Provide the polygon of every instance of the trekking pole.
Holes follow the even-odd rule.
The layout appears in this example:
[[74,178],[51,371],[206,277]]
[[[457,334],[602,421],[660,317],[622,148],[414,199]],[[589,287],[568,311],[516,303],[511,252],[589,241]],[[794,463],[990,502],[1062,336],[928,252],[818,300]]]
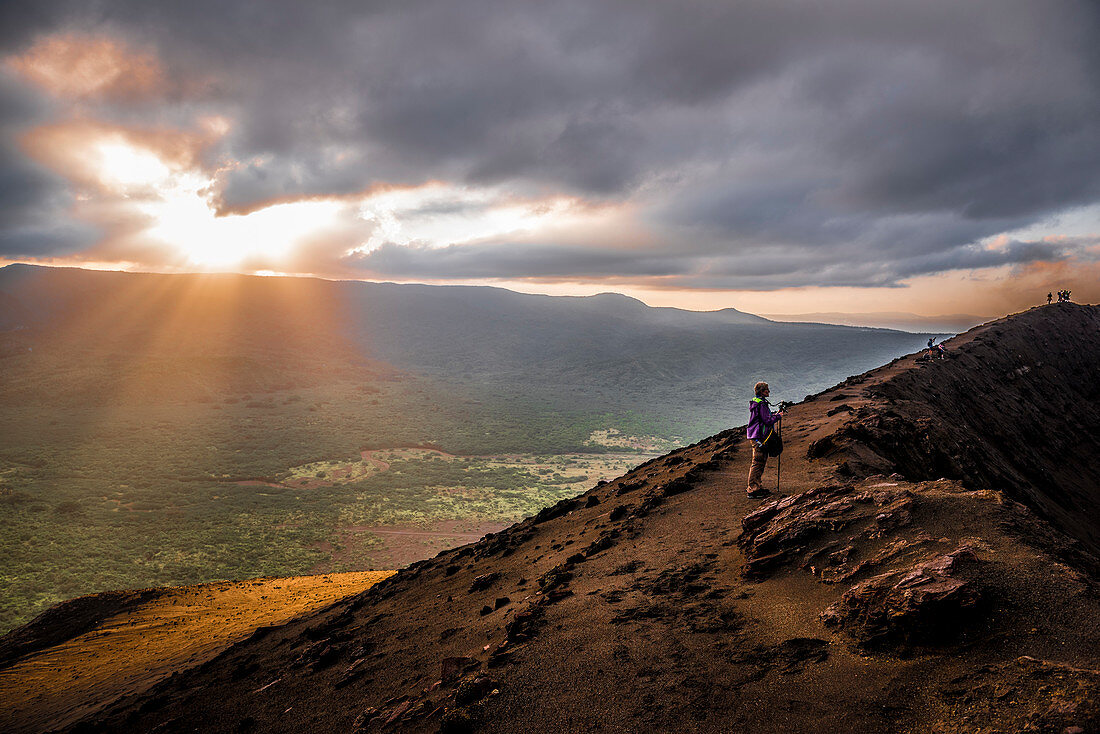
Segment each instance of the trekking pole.
[[[781,454],[781,453],[776,457],[777,461],[777,494],[779,494],[780,490]],[[779,439],[781,440],[781,436],[782,418],[780,417],[776,425],[777,434]]]

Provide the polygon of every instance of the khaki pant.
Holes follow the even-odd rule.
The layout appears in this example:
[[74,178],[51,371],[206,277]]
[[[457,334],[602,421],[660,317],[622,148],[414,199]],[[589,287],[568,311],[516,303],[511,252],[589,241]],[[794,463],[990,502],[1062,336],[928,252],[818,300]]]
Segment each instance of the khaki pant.
[[753,451],[752,460],[748,480],[748,486],[747,491],[752,492],[762,488],[761,482],[768,457],[767,453],[760,447],[755,444],[751,444]]

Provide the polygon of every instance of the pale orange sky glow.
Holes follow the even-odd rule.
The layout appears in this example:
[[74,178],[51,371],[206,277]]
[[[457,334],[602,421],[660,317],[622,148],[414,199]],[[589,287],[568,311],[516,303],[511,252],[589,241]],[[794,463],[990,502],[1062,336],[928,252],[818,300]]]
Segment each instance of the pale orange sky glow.
[[56,96],[77,98],[98,95],[133,96],[146,95],[164,87],[165,83],[163,71],[157,59],[151,54],[132,51],[114,40],[102,37],[87,37],[69,33],[41,38],[24,54],[7,58],[6,64],[28,80]]

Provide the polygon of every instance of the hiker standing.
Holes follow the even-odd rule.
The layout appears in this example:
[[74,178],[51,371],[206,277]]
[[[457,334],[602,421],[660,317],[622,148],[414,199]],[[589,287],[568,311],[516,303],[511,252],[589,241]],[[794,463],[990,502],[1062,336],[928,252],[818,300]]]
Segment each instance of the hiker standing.
[[766,496],[771,493],[761,483],[768,455],[764,443],[772,432],[776,424],[783,415],[783,411],[773,414],[767,401],[770,391],[768,383],[760,381],[754,387],[755,396],[750,402],[750,414],[747,432],[747,436],[752,445],[753,451],[752,460],[749,474],[747,491],[750,498],[757,498]]
[[1047,298],[1047,302],[1049,306],[1052,302],[1052,293],[1048,291]]

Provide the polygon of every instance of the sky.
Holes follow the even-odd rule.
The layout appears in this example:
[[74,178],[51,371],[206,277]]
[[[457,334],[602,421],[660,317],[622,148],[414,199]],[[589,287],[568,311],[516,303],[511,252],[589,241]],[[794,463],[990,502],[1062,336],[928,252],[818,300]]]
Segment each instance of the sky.
[[1092,2],[993,0],[785,0],[647,2],[643,0],[471,0],[191,2],[10,0],[0,5],[0,264],[19,262],[158,272],[228,271],[427,283],[488,284],[547,294],[627,293],[654,305],[778,314],[826,311],[1000,314],[1038,304],[1049,290],[1072,288],[1076,301],[1100,301],[1100,7]]

